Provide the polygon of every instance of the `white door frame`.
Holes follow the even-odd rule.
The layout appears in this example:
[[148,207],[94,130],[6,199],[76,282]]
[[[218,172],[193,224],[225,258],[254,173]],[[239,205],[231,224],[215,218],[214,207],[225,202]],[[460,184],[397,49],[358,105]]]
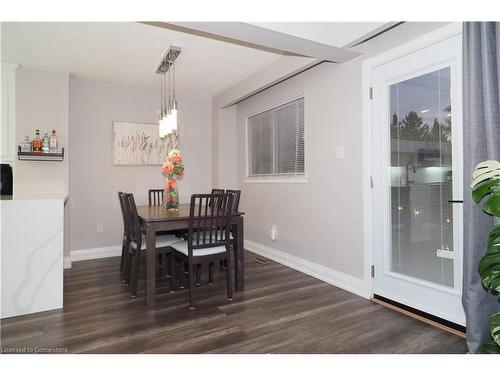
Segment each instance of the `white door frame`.
[[[363,237],[364,247],[364,274],[365,288],[373,298],[374,290],[374,281],[372,277],[372,266],[374,263],[374,241],[373,184],[378,183],[373,178],[373,118],[372,101],[370,97],[372,84],[372,71],[377,67],[396,59],[454,36],[462,33],[462,23],[453,23],[451,24],[419,37],[409,42],[364,61],[362,65],[362,136],[363,158],[363,205],[364,209],[363,216],[363,221],[364,233]],[[462,97],[456,98],[458,107],[462,109]],[[461,122],[462,112],[458,111],[454,118],[460,116],[459,121]],[[461,79],[458,86],[461,92]],[[462,158],[461,152],[456,156]],[[462,171],[460,171],[459,177],[461,179]]]

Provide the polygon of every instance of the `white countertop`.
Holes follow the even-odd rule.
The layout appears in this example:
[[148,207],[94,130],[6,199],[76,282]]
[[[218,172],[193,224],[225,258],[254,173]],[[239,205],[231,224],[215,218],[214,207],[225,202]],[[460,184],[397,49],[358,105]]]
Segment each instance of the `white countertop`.
[[66,203],[69,198],[69,193],[48,193],[50,194],[44,193],[42,194],[34,192],[35,193],[29,193],[17,194],[13,196],[2,196],[1,199],[3,201],[29,200],[37,200],[54,199],[58,199],[62,200]]

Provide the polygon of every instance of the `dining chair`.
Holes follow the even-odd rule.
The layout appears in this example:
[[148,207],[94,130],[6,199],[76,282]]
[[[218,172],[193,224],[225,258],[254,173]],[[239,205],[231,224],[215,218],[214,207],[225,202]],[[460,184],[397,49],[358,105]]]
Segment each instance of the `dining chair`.
[[[146,249],[146,238],[142,231],[135,201],[133,194],[129,193],[125,193],[126,220],[128,221],[129,235],[129,250],[126,273],[127,277],[126,282],[131,285],[131,292],[132,296],[136,296],[138,280],[140,275],[140,267],[144,257],[143,254]],[[169,235],[156,235],[156,254],[165,257],[173,252],[170,246],[171,245],[179,240],[176,236],[168,234]]]
[[[233,293],[232,288],[232,253],[230,247],[230,231],[232,202],[233,196],[230,194],[221,193],[217,194],[195,194],[191,196],[189,220],[188,225],[188,236],[187,240],[180,241],[171,245],[174,250],[171,255],[172,259],[171,264],[175,264],[175,257],[179,257],[188,263],[188,267],[190,296],[190,309],[194,309],[194,302],[195,270],[197,266],[205,263],[209,263],[209,283],[213,283],[213,270],[210,265],[219,260],[228,260],[227,283],[227,294],[228,300],[232,300]],[[215,205],[210,205],[210,202],[219,202]],[[172,276],[172,290],[174,286],[174,279]],[[174,272],[173,266],[171,272]]]
[[[212,189],[211,192],[211,194],[223,194],[225,193],[224,189]],[[209,206],[212,206],[215,202],[216,204],[217,199],[215,198],[211,198],[213,199],[209,201]]]
[[[233,195],[233,199],[232,210],[233,213],[238,212],[239,207],[239,203],[241,194],[241,190],[236,190],[226,189],[225,192],[226,193]],[[219,266],[220,266],[220,270],[225,270],[227,265],[227,261],[223,260],[221,260]],[[235,245],[233,243],[233,236],[231,235],[230,237],[231,245]]]
[[[149,206],[161,206],[163,203],[164,193],[164,189],[148,189],[148,198]],[[164,256],[166,257],[160,255],[158,264],[161,265],[165,275],[168,277],[170,268],[168,262],[169,264],[170,257]],[[176,230],[172,231],[163,231],[159,232],[161,235],[170,234],[176,235],[177,237],[181,237],[185,234],[186,230]]]
[[[125,259],[128,255],[128,238],[129,240],[128,233],[128,222],[126,218],[125,193],[119,190],[118,195],[122,216],[124,228],[123,232],[122,247],[120,263],[120,272],[123,276],[125,267],[126,260]],[[124,278],[121,279],[124,280]]]
[[233,213],[236,212],[238,212],[240,199],[241,194],[241,190],[236,190],[226,189],[225,193],[232,194],[233,196],[233,200],[232,209]]
[[[201,283],[201,264],[198,264],[196,268],[195,279],[195,285],[200,287]],[[211,191],[211,194],[224,194],[226,190],[222,189],[217,189],[213,188]],[[215,204],[219,203],[216,198],[209,199],[208,206],[211,207]],[[188,233],[184,233],[184,238],[188,237],[185,235]],[[213,265],[209,265],[210,268]]]
[[150,207],[152,205],[157,206],[162,205],[163,201],[163,199],[164,189],[149,189],[148,192],[149,203]]

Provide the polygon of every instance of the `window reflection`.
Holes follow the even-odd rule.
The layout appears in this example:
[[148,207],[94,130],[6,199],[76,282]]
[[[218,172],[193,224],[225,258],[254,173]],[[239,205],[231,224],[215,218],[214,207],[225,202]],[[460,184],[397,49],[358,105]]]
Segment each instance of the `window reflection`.
[[452,151],[451,144],[452,120],[450,92],[450,67],[436,71],[394,84],[390,86],[391,190],[392,218],[392,271],[448,286],[453,287],[453,260],[437,257],[436,252],[439,248],[453,250],[452,208],[448,201],[452,199]]

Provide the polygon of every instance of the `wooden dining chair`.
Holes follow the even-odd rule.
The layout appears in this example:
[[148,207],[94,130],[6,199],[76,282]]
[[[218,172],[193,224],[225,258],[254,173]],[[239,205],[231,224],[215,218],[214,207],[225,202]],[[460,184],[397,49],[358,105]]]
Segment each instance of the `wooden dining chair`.
[[164,189],[149,189],[148,192],[149,203],[150,207],[152,205],[157,206],[162,205],[164,196]]
[[238,212],[239,208],[240,197],[241,195],[241,190],[236,190],[226,189],[225,193],[231,194],[233,195],[233,199],[232,210],[233,213]]
[[[126,217],[126,206],[125,193],[119,190],[118,195],[122,216],[124,228],[123,232],[122,247],[120,263],[120,272],[123,276],[125,268],[126,259],[125,259],[128,255],[128,244],[129,239],[128,232],[129,228],[128,227],[129,223]],[[126,279],[122,276],[122,280]]]
[[[126,273],[127,277],[126,281],[130,284],[131,293],[134,297],[136,296],[138,281],[140,274],[140,268],[143,258],[144,258],[143,253],[146,248],[146,242],[145,237],[142,231],[135,201],[133,194],[129,193],[125,193],[126,220],[128,221],[129,235],[129,250]],[[156,238],[156,253],[165,257],[170,254],[172,251],[171,245],[179,240],[175,235],[158,235]]]
[[[233,197],[232,212],[234,213],[238,212],[239,208],[239,203],[241,194],[241,190],[235,190],[227,189],[226,188],[225,193],[231,194]],[[220,260],[220,270],[226,270],[227,262],[226,260],[222,260],[221,262]],[[233,236],[231,235],[230,239],[231,241],[231,245],[235,245],[233,243]]]
[[[198,264],[196,268],[195,281],[195,285],[200,287],[201,283],[201,264]],[[224,194],[226,190],[222,189],[218,189],[214,188],[211,190],[211,194]],[[213,198],[208,202],[208,206],[211,207],[216,204],[220,203],[221,202],[217,202],[217,198]],[[183,237],[185,238],[187,237],[187,233],[185,233]],[[212,265],[208,266],[212,268]]]
[[[197,266],[205,263],[212,264],[217,261],[222,260],[228,260],[227,283],[227,294],[228,300],[232,300],[232,253],[230,247],[230,231],[232,202],[233,196],[230,194],[195,194],[191,196],[189,221],[188,228],[188,236],[187,240],[177,242],[171,245],[173,249],[171,265],[175,263],[174,257],[179,257],[188,263],[189,284],[190,294],[190,309],[194,309],[194,302],[195,270]],[[213,269],[209,266],[209,282],[213,282]],[[210,205],[210,202],[218,201],[218,204]],[[174,286],[174,278],[172,278],[172,289]],[[171,273],[175,271],[173,266]]]

